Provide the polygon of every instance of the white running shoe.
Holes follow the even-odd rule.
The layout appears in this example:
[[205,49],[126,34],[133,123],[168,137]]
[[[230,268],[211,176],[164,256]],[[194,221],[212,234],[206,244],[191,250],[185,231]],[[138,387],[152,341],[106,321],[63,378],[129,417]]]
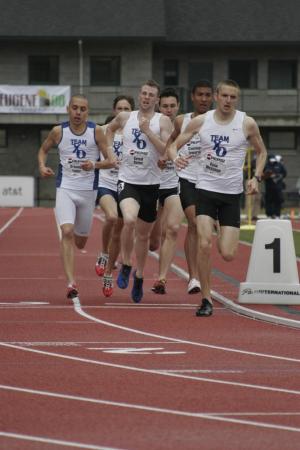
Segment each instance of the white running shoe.
[[188,285],[188,289],[187,287],[188,294],[192,294],[199,293],[201,290],[200,282],[197,279],[193,278],[189,281]]

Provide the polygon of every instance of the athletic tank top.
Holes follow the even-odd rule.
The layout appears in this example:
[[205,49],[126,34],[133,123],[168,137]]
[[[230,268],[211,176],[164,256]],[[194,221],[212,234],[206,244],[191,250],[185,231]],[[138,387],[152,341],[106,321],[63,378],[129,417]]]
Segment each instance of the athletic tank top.
[[70,122],[65,122],[61,124],[62,130],[62,136],[58,146],[60,161],[58,169],[58,174],[56,180],[56,187],[78,190],[96,190],[98,187],[98,182],[99,170],[97,169],[89,171],[85,171],[80,168],[80,164],[85,161],[88,160],[95,162],[99,160],[99,151],[95,139],[95,132],[96,124],[92,122],[87,122],[85,131],[81,135],[74,134],[70,128]]
[[[160,184],[160,170],[157,164],[159,157],[159,153],[158,152],[145,134],[139,130],[138,111],[132,111],[123,129],[123,145],[122,160],[119,171],[119,180],[133,184],[148,185]],[[150,128],[153,133],[160,136],[160,113],[154,113],[154,114],[150,121]]]
[[160,188],[158,189],[171,189],[178,186],[178,181],[179,179],[173,161],[167,159],[166,163],[166,167],[162,170],[161,171],[160,184]]
[[[119,168],[111,168],[109,169],[101,169],[99,172],[99,187],[104,187],[112,190],[116,192],[117,190],[117,184],[119,173]],[[122,154],[123,138],[122,134],[115,133],[113,143],[113,148],[114,154],[117,160],[122,161]]]
[[[179,177],[187,180],[192,183],[196,183],[197,179],[197,174],[199,165],[201,150],[199,134],[197,132],[190,141],[186,144],[179,150],[178,154],[182,156],[190,156],[189,163],[186,168],[182,169],[178,173]],[[182,122],[181,131],[184,131],[189,122],[192,120],[192,113],[188,113],[184,115],[183,124]]]
[[200,135],[202,152],[201,157],[201,162],[199,166],[197,182],[196,187],[210,191],[231,194],[240,194],[243,190],[243,168],[246,152],[249,145],[243,130],[243,124],[246,114],[240,111],[236,111],[234,118],[229,124],[223,125],[216,122],[214,118],[215,109],[207,112],[202,126],[199,133]]

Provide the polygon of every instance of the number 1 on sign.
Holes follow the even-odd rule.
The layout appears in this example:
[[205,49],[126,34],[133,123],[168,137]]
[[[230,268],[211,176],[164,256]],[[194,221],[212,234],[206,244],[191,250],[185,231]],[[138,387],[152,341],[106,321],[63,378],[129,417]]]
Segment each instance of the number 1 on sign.
[[265,247],[265,249],[269,249],[273,250],[273,272],[276,273],[280,273],[281,271],[281,264],[280,245],[280,238],[274,238],[274,239],[270,244],[266,244]]

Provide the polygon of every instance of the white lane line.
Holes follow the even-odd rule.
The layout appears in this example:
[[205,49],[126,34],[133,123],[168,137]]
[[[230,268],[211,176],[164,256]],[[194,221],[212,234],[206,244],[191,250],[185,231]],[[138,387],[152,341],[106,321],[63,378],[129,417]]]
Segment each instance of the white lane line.
[[44,438],[46,437],[28,435],[16,433],[12,433],[0,431],[0,436],[7,438],[16,439],[24,441],[38,442],[43,443],[56,445],[60,445],[66,447],[70,447],[82,449],[95,450],[121,450],[114,447],[100,446],[68,441],[49,438]]
[[163,371],[142,368],[134,366],[123,365],[114,363],[110,363],[102,361],[89,359],[51,352],[44,351],[31,348],[17,346],[0,342],[0,346],[15,349],[22,351],[68,360],[113,368],[122,369],[135,372],[150,374],[175,378],[192,380],[216,384],[232,386],[240,388],[244,388],[278,393],[289,394],[300,396],[300,391],[282,388],[277,388],[268,386],[237,382],[193,376],[173,373],[167,373]]
[[22,206],[5,224],[5,225],[0,228],[0,234],[1,234],[17,219],[23,211],[24,209]]
[[[203,419],[222,422],[232,423],[264,428],[268,428],[276,430],[282,430],[296,432],[300,432],[300,428],[261,422],[251,421],[239,419],[235,419],[224,416],[231,415],[236,415],[229,413],[208,413],[184,411],[136,404],[97,399],[88,397],[68,395],[66,394],[62,394],[46,391],[36,390],[5,385],[0,385],[0,389],[29,394],[76,401],[81,402],[111,406],[119,408],[132,409],[164,414],[180,416]],[[241,415],[247,415],[247,413],[241,413]],[[236,413],[237,416],[240,413]]]
[[[256,319],[275,324],[283,325],[295,328],[300,328],[300,320],[296,320],[265,313],[251,309],[234,302],[216,291],[212,290],[212,297],[225,306],[236,313],[245,316]],[[183,269],[173,263],[172,263],[170,267],[173,272],[183,279],[188,280],[189,276],[187,272]],[[158,260],[160,256],[155,252],[150,252],[149,250],[149,254]]]
[[285,361],[289,361],[293,362],[300,363],[300,359],[280,356],[262,353],[254,352],[247,351],[238,349],[219,346],[192,341],[160,335],[131,328],[123,326],[110,322],[99,319],[87,313],[82,309],[79,298],[74,298],[73,300],[75,312],[89,320],[112,328],[116,328],[128,332],[159,339],[168,340],[173,342],[191,345],[201,347],[224,351],[257,357],[261,357]]

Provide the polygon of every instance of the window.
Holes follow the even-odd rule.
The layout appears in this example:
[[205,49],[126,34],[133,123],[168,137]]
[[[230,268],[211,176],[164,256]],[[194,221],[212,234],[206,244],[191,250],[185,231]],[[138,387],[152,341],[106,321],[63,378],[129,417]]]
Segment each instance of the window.
[[95,56],[90,58],[90,81],[91,85],[110,86],[120,86],[120,57],[116,56]]
[[0,128],[0,148],[6,148],[7,146],[7,130],[3,128]]
[[169,59],[164,61],[164,85],[167,86],[177,86],[179,81],[178,66],[178,61],[176,60]]
[[247,89],[257,89],[257,61],[253,60],[234,60],[228,62],[228,74],[229,78],[237,82],[241,88]]
[[212,82],[213,78],[213,63],[209,61],[190,61],[188,64],[188,77],[189,87],[191,90],[193,86],[200,80],[207,80],[211,82]]
[[268,71],[269,81],[268,85],[269,89],[297,89],[297,60],[275,60],[273,61],[269,61]]
[[59,84],[59,60],[58,56],[29,56],[29,84],[32,85],[38,84],[47,85],[52,85]]
[[295,131],[291,130],[270,130],[268,133],[268,148],[271,150],[295,150],[296,148],[296,135]]

